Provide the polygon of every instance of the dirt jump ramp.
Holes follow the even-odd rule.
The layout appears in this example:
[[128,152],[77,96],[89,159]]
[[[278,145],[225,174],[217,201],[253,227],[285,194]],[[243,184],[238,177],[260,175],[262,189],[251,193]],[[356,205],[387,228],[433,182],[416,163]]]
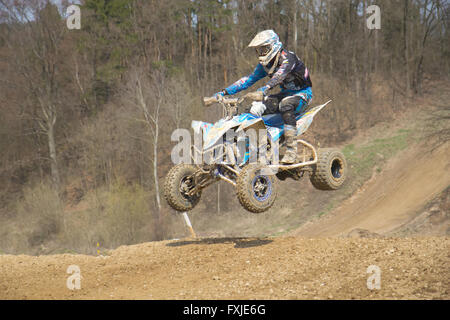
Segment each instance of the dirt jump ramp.
[[414,219],[418,211],[450,185],[450,151],[449,143],[434,151],[424,151],[424,148],[412,147],[405,151],[400,155],[388,162],[387,167],[363,186],[358,192],[344,202],[333,212],[327,216],[304,225],[291,233],[294,235],[309,236],[313,237],[344,236],[348,235],[352,230],[361,229],[378,234],[386,234]]

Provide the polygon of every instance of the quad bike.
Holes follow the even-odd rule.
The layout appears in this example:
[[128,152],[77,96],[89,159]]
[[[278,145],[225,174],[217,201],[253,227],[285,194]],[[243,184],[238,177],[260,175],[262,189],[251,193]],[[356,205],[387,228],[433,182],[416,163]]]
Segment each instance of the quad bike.
[[[298,150],[297,163],[291,164],[279,164],[277,156],[282,156],[284,152],[284,124],[281,114],[271,114],[258,117],[248,112],[238,113],[239,106],[245,101],[248,96],[240,98],[204,98],[204,104],[208,106],[215,103],[220,103],[224,110],[224,117],[214,124],[197,121],[192,121],[192,128],[196,134],[202,135],[204,145],[199,148],[191,146],[191,159],[209,158],[209,161],[194,161],[195,164],[178,164],[171,168],[166,177],[164,188],[165,197],[170,206],[177,211],[184,212],[191,210],[197,205],[201,197],[202,190],[216,181],[222,180],[234,186],[240,203],[245,209],[253,213],[261,213],[271,208],[277,197],[277,179],[282,181],[288,178],[298,180],[308,173],[311,182],[316,189],[323,190],[335,190],[341,187],[346,179],[347,171],[347,164],[344,156],[339,150],[332,148],[316,149],[313,145],[299,138],[307,131],[315,115],[332,101],[309,109],[296,117]],[[250,152],[252,145],[247,134],[251,128],[266,134],[259,134],[257,152],[266,155],[257,161],[251,161]]]

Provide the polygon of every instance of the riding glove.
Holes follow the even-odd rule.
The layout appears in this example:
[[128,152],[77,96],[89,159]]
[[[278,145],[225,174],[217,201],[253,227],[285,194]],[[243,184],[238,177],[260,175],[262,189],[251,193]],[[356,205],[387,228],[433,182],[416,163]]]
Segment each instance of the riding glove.
[[257,116],[257,117],[261,117],[266,109],[266,107],[264,104],[264,103],[257,101],[259,102],[254,101],[250,110],[250,113]]

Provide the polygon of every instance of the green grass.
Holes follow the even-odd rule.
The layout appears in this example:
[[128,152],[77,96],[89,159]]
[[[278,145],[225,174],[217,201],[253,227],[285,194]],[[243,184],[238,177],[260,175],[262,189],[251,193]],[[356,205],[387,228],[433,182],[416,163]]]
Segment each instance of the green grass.
[[[411,130],[405,129],[400,129],[395,136],[384,138],[378,138],[365,145],[359,146],[357,147],[353,144],[345,146],[342,151],[345,156],[353,174],[365,180],[371,173],[373,168],[389,159],[402,150],[406,149],[411,132]],[[377,171],[380,172],[381,170],[378,166]]]

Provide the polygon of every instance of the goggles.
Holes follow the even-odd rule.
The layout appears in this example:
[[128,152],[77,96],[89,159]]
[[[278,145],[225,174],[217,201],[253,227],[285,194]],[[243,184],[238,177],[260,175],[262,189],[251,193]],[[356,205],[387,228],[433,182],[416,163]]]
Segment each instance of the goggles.
[[260,46],[255,48],[256,51],[259,56],[264,56],[266,55],[271,51],[272,47],[271,45],[263,45],[265,46]]

